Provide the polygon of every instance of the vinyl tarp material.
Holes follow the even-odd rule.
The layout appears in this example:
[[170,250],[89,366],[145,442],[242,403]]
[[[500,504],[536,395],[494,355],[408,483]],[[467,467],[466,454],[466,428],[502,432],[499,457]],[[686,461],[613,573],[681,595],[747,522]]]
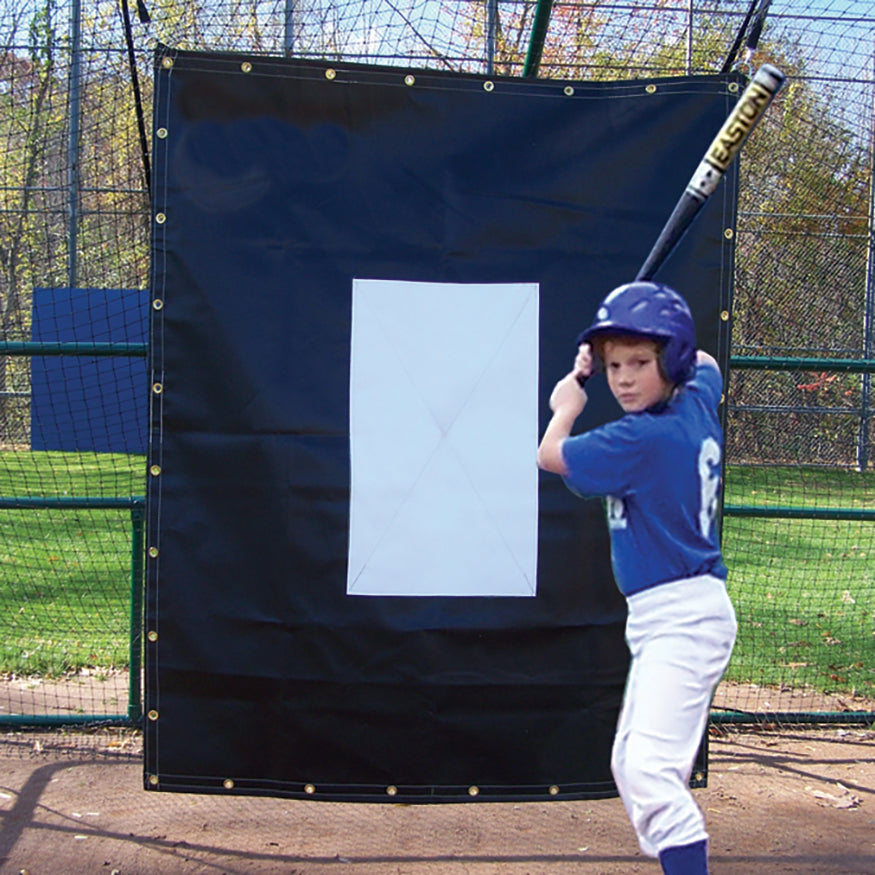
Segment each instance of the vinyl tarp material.
[[[146,788],[343,800],[438,801],[583,798],[614,795],[609,755],[629,661],[624,639],[625,605],[613,581],[602,505],[572,496],[558,477],[537,472],[534,455],[554,382],[572,366],[575,339],[609,289],[633,277],[735,97],[733,76],[597,83],[541,81],[160,49],[156,61],[145,658]],[[731,173],[659,276],[689,299],[704,348],[726,360],[736,182]],[[596,377],[580,428],[590,428],[620,414],[602,379]],[[695,780],[704,781],[707,762],[703,746]]]

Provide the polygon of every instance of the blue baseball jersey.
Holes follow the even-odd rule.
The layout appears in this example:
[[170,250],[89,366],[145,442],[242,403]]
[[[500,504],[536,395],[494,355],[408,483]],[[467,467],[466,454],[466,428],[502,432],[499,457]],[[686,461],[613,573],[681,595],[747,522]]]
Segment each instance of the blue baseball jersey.
[[726,579],[727,571],[720,551],[716,519],[718,507],[723,439],[717,411],[723,389],[720,373],[712,364],[698,365],[693,379],[684,384],[666,405],[638,413],[625,414],[621,419],[564,440],[561,451],[567,468],[566,485],[583,497],[604,497],[610,534],[612,563],[616,581],[622,593],[627,596],[662,583],[707,574]]

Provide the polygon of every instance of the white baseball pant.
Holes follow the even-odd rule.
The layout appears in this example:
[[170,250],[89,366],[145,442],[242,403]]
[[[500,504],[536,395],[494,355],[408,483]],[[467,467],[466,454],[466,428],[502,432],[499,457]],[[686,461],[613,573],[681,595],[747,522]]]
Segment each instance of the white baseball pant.
[[713,692],[730,659],[737,628],[735,614],[723,580],[707,575],[659,585],[628,597],[626,636],[632,659],[610,765],[621,797],[644,853],[655,858],[662,850],[708,839],[704,818],[690,791],[689,782],[694,761],[708,721]]

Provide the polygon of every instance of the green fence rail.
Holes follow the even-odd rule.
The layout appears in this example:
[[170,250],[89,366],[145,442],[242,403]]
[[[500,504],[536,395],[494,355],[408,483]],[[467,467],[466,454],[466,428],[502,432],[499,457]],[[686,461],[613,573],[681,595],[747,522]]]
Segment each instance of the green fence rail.
[[730,361],[730,368],[763,370],[844,372],[865,373],[875,373],[875,359],[860,358],[856,359],[812,357],[780,357],[758,356],[731,356]]
[[749,517],[780,519],[797,519],[875,521],[875,508],[848,508],[750,505],[744,505],[726,504],[723,509],[724,516]]
[[147,357],[149,345],[140,343],[97,342],[54,341],[50,342],[30,341],[0,341],[0,355],[17,356],[92,356]]

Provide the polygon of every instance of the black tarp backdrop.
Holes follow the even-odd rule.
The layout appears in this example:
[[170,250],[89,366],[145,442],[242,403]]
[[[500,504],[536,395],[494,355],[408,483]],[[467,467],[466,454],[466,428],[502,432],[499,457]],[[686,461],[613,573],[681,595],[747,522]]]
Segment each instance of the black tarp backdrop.
[[[539,426],[548,419],[548,392],[574,359],[573,341],[607,291],[634,276],[685,184],[736,98],[733,76],[606,83],[548,82],[159,49],[156,60],[154,209],[146,637],[146,788],[162,790],[264,794],[321,799],[439,801],[600,797],[615,794],[608,761],[629,658],[622,638],[626,610],[611,577],[607,533],[600,502],[576,499],[554,475],[540,475],[536,598],[351,597],[345,592],[350,498],[350,345],[352,280],[361,277],[461,283],[539,283]],[[732,257],[736,176],[731,173],[659,276],[689,298],[703,346],[726,362]],[[595,379],[582,428],[619,415],[602,379]],[[707,759],[703,745],[696,773],[704,781]],[[495,421],[490,440],[501,440],[502,421]]]

